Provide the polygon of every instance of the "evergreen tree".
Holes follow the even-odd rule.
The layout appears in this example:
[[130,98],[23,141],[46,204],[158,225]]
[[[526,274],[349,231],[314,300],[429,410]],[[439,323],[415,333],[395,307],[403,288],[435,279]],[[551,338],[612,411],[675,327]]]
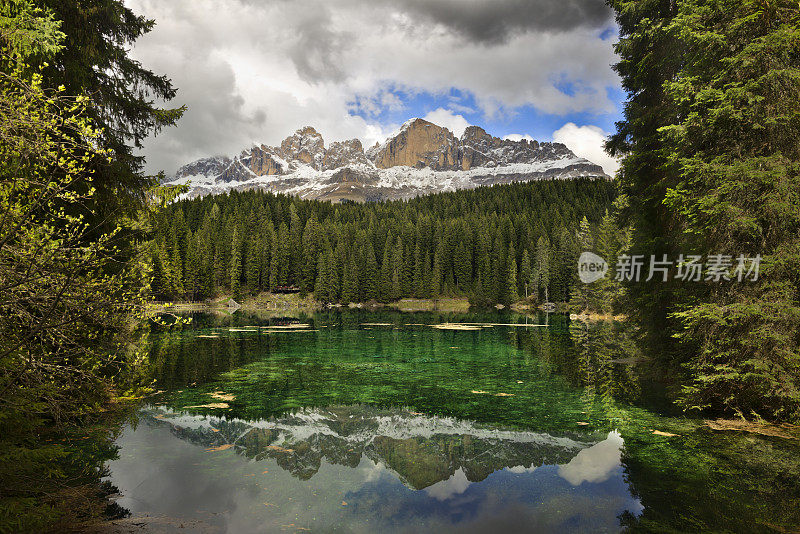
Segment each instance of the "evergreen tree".
[[426,261],[422,254],[419,243],[418,243],[415,250],[414,259],[413,293],[416,298],[425,298],[428,292],[426,286],[426,270],[425,265]]
[[389,233],[384,244],[383,255],[382,253],[381,275],[380,273],[381,282],[379,290],[380,300],[384,302],[388,302],[392,300],[393,262],[393,247],[392,249],[393,241],[392,234]]
[[[155,241],[166,250],[166,271],[177,271],[177,258],[181,258],[181,277],[189,277],[187,235],[200,252],[202,269],[209,273],[207,294],[231,289],[232,240],[238,227],[242,268],[240,290],[251,292],[299,283],[301,290],[318,292],[320,284],[329,278],[331,301],[338,300],[351,254],[355,256],[359,282],[357,300],[377,299],[384,301],[407,297],[437,298],[443,295],[465,296],[475,303],[488,305],[507,301],[508,250],[520,250],[515,262],[519,268],[517,293],[524,291],[529,269],[536,269],[534,236],[572,235],[563,252],[560,245],[550,248],[551,279],[557,295],[567,295],[574,282],[574,237],[579,225],[580,214],[586,213],[590,225],[597,223],[613,197],[613,187],[607,181],[578,179],[580,188],[569,182],[545,182],[518,184],[422,197],[409,202],[332,205],[324,202],[307,201],[259,191],[233,192],[228,195],[173,202],[160,219]],[[295,228],[303,228],[301,243],[295,248],[292,220]],[[301,252],[298,261],[291,260],[293,247]],[[318,270],[326,262],[330,277]],[[331,256],[321,264],[319,257],[323,254]],[[530,215],[546,212],[546,217]]]
[[151,255],[152,268],[151,279],[151,293],[156,300],[163,300],[168,298],[168,284],[164,258],[161,247],[156,246]]
[[516,256],[513,244],[509,248],[507,263],[506,261],[506,274],[505,278],[506,292],[504,296],[506,305],[516,302],[519,298],[517,290],[517,267]]
[[536,293],[536,286],[533,281],[533,275],[532,266],[528,249],[525,249],[520,263],[519,280],[526,297]]
[[686,0],[677,3],[612,0],[620,30],[617,70],[629,95],[624,117],[607,147],[614,153],[625,156],[618,177],[630,205],[621,215],[623,226],[633,226],[631,254],[677,259],[678,254],[761,256],[760,278],[740,283],[697,282],[690,285],[656,279],[628,284],[629,314],[643,326],[646,339],[668,362],[681,361],[692,380],[682,388],[681,402],[685,408],[710,408],[755,417],[799,419],[800,411],[800,281],[796,274],[800,252],[800,182],[797,178],[800,155],[800,65],[797,52],[800,42],[797,2],[790,1]]
[[309,292],[313,289],[317,274],[316,270],[317,266],[317,259],[320,249],[320,242],[321,238],[319,225],[315,217],[312,216],[307,222],[303,233],[302,244],[301,281],[300,288],[303,293]]
[[325,278],[328,285],[327,290],[328,297],[332,303],[339,300],[341,295],[341,286],[339,274],[337,270],[335,257],[332,249],[329,247],[326,253],[327,259],[327,270]]
[[229,271],[231,295],[234,300],[241,300],[241,284],[242,268],[241,249],[242,247],[238,228],[236,228],[233,234],[233,238],[231,244],[231,257]]
[[263,252],[263,242],[259,236],[252,236],[248,243],[246,262],[246,278],[248,291],[255,294],[261,289],[261,271]]
[[365,300],[371,301],[379,299],[379,270],[373,247],[371,241],[367,240],[365,247],[365,260],[363,266],[363,275],[361,278],[361,287],[363,291],[363,296]]
[[359,289],[358,266],[355,253],[351,253],[344,273],[341,299],[343,303],[357,302],[358,300],[360,288]]
[[539,291],[543,291],[545,302],[549,301],[550,269],[550,248],[548,243],[544,237],[541,235],[537,241],[536,258],[535,268],[533,272],[533,278],[534,288],[538,296]]
[[402,239],[398,237],[392,253],[392,268],[391,291],[390,300],[398,300],[404,295],[403,288],[405,276],[405,267],[403,253],[404,252]]
[[327,253],[321,253],[318,258],[317,267],[317,272],[318,274],[315,282],[314,295],[316,299],[325,302],[330,302],[333,300],[330,295],[329,290],[330,284],[329,280],[330,272]]
[[285,223],[281,223],[277,235],[277,243],[275,252],[273,258],[271,270],[273,271],[275,280],[273,287],[280,285],[289,285],[291,274],[291,259],[292,251],[291,236],[288,228]]
[[198,246],[195,238],[190,235],[188,242],[186,261],[185,290],[187,299],[191,301],[197,300],[201,294],[201,276],[202,276]]
[[442,294],[442,277],[441,260],[438,251],[434,257],[430,283],[430,287],[429,291],[432,298],[436,298]]

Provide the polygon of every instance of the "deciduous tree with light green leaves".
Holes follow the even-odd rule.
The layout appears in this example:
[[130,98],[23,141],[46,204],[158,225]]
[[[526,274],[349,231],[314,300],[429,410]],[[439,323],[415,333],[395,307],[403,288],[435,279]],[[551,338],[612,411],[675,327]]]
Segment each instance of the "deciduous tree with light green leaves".
[[[99,467],[75,460],[81,454],[67,443],[43,442],[41,433],[65,428],[66,424],[83,423],[114,395],[114,388],[127,388],[124,377],[142,361],[136,352],[129,350],[131,319],[142,306],[147,288],[145,263],[130,260],[137,251],[130,240],[147,204],[135,203],[116,213],[99,213],[103,196],[126,181],[109,170],[119,163],[119,152],[107,145],[108,132],[94,119],[104,111],[101,94],[78,90],[57,81],[51,62],[66,54],[70,37],[54,12],[42,8],[40,2],[9,0],[0,3],[0,532],[38,532],[62,530],[52,525],[62,517],[86,512],[86,501],[65,503],[65,487]],[[169,266],[159,261],[156,274],[163,285]],[[136,195],[143,200],[149,193],[141,189]],[[81,76],[77,67],[69,75]],[[93,70],[91,60],[83,68]]]

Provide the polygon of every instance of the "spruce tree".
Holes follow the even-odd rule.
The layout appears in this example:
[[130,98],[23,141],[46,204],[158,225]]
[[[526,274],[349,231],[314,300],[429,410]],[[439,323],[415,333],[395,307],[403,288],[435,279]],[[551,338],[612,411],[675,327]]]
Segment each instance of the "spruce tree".
[[660,279],[628,284],[629,315],[643,326],[648,344],[668,362],[682,361],[692,380],[682,388],[680,401],[686,409],[709,408],[752,417],[800,419],[800,282],[796,274],[800,252],[800,182],[797,177],[800,164],[800,60],[800,26],[796,1],[685,0],[677,3],[612,0],[621,33],[616,49],[622,60],[615,66],[628,93],[624,116],[607,148],[625,157],[618,175],[620,186],[631,205],[621,214],[622,226],[633,225],[632,254],[677,259],[678,254],[761,256],[760,278],[739,283],[696,282],[692,284],[664,283]]
[[550,248],[548,243],[544,237],[541,235],[537,241],[536,260],[534,272],[534,289],[538,294],[541,290],[544,294],[545,302],[549,301],[550,271]]
[[359,291],[358,265],[355,254],[351,253],[346,264],[346,268],[344,272],[341,300],[344,303],[359,302]]
[[329,302],[332,300],[329,294],[328,289],[330,286],[329,280],[330,270],[328,262],[328,255],[325,253],[320,253],[317,264],[317,277],[315,282],[314,295],[315,298],[323,302]]
[[528,249],[525,248],[520,265],[519,277],[519,281],[527,299],[533,292],[534,296],[536,292],[536,288],[532,281],[532,266]]
[[506,286],[506,292],[504,296],[505,302],[507,304],[511,304],[515,302],[519,299],[517,288],[517,265],[516,256],[513,243],[509,248],[506,270],[505,282]]
[[361,278],[361,287],[363,291],[364,299],[368,301],[377,300],[379,296],[379,270],[373,247],[371,241],[366,240],[365,251],[365,260],[363,266],[363,275]]
[[336,265],[336,259],[332,249],[329,247],[326,253],[327,259],[327,270],[325,278],[328,285],[326,292],[330,301],[335,302],[340,300],[341,292],[341,283],[338,271]]
[[231,244],[231,255],[229,271],[231,295],[234,300],[241,300],[241,286],[242,266],[241,249],[242,247],[238,228],[236,228],[233,234],[233,238]]
[[320,228],[316,218],[312,216],[307,222],[304,231],[302,241],[302,258],[300,267],[301,277],[300,289],[304,293],[312,291],[314,287],[314,283],[317,277],[317,258],[320,252]]
[[384,302],[388,302],[392,300],[393,264],[393,240],[392,235],[390,232],[385,240],[382,258],[380,279],[381,281],[379,290],[380,300]]

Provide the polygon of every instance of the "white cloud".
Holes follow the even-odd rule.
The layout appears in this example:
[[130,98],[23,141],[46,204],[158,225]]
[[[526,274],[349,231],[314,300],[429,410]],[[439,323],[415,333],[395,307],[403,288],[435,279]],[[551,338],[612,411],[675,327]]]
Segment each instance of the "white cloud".
[[450,130],[455,136],[460,138],[464,131],[470,124],[462,115],[458,115],[449,110],[443,108],[439,108],[428,113],[422,118],[437,125],[442,126]]
[[617,430],[609,433],[605,440],[579,452],[568,464],[559,467],[558,474],[573,486],[577,486],[584,482],[599,483],[609,479],[616,469],[620,468],[621,454],[621,449],[623,445],[623,439]]
[[553,133],[553,140],[564,144],[577,155],[602,166],[605,172],[611,176],[615,175],[620,165],[619,160],[606,153],[603,145],[608,135],[600,127],[589,125],[580,127],[570,121]]
[[531,473],[535,471],[539,466],[533,464],[527,468],[523,465],[519,465],[505,468],[510,472],[517,474]]
[[426,493],[440,501],[443,501],[465,492],[471,484],[462,468],[458,468],[453,475],[446,480],[440,481],[424,489]]
[[[575,13],[583,13],[574,24],[568,16],[554,31],[533,17],[503,23],[499,14],[492,22],[499,32],[497,40],[485,35],[478,22],[489,8],[459,15],[453,25],[441,10],[415,2],[344,0],[332,4],[322,0],[270,1],[228,0],[124,0],[136,13],[157,20],[154,30],[137,41],[131,54],[150,70],[170,77],[179,91],[173,105],[187,104],[190,109],[178,125],[145,142],[149,171],[164,169],[169,173],[190,160],[209,154],[232,154],[254,142],[276,144],[300,126],[310,124],[319,130],[327,142],[358,136],[366,146],[393,128],[375,119],[383,108],[396,112],[405,109],[396,92],[446,95],[454,88],[474,96],[474,104],[487,119],[508,116],[521,106],[532,106],[544,113],[596,112],[603,113],[615,111],[605,89],[620,84],[609,65],[615,61],[611,42],[599,39],[596,25],[605,17],[588,2],[570,1]],[[466,106],[456,104],[431,113],[449,114],[447,127],[461,128],[457,113],[468,113]],[[559,90],[554,81],[571,84],[570,95]],[[506,18],[513,17],[512,2],[504,2]],[[367,118],[351,114],[355,102]],[[446,1],[440,5],[455,10],[460,4]],[[553,10],[547,17],[560,16]]]

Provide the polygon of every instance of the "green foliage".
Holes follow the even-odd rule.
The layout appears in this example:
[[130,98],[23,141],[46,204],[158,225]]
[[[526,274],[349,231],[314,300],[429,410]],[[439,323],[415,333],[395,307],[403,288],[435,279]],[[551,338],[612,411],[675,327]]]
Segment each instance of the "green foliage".
[[632,313],[646,326],[650,341],[685,366],[689,379],[679,401],[686,408],[725,410],[745,416],[796,419],[800,416],[800,281],[797,272],[800,254],[800,98],[800,13],[794,1],[687,0],[679,2],[639,1],[613,1],[622,35],[617,50],[622,59],[616,67],[629,94],[624,117],[608,147],[626,156],[619,176],[622,190],[631,202],[622,217],[633,224],[632,251],[643,255],[725,254],[763,257],[759,281],[736,284],[697,283],[689,285],[656,281],[631,285]]
[[35,5],[29,0],[4,0],[0,5],[0,38],[4,47],[9,55],[22,59],[35,55],[49,56],[63,49],[62,43],[66,35],[59,30],[61,24],[55,17],[53,13]]
[[[148,83],[103,65],[135,64],[123,47],[108,49],[105,32],[93,32],[91,20],[62,17],[65,11],[78,10],[121,32],[130,21],[120,2],[54,2],[53,10],[25,0],[10,0],[0,3],[0,263],[0,532],[27,532],[62,531],[99,513],[97,491],[102,462],[113,457],[113,449],[86,455],[72,443],[116,392],[137,383],[143,355],[131,341],[134,320],[143,308],[148,265],[134,260],[138,238],[144,233],[149,209],[157,210],[170,194],[135,187],[148,183],[126,159],[125,123],[144,132],[150,129],[146,116],[114,115],[111,101],[123,102],[135,89],[149,108]],[[186,269],[187,249],[178,249],[173,239],[169,247],[152,250],[154,282],[164,288],[176,289],[175,273]],[[91,86],[86,76],[118,80],[117,88]],[[91,39],[94,46],[80,47],[79,38]],[[96,443],[110,443],[108,435]]]
[[117,260],[117,231],[97,235],[83,212],[72,208],[91,203],[96,193],[90,168],[99,160],[107,160],[109,152],[97,148],[98,131],[84,115],[88,101],[44,90],[39,75],[27,79],[16,66],[0,73],[0,271],[0,430],[2,455],[0,531],[38,531],[65,510],[41,504],[40,495],[57,491],[70,468],[62,461],[71,448],[42,443],[34,438],[48,424],[65,422],[85,417],[108,399],[110,386],[132,362],[122,334],[129,330],[128,321],[135,305],[141,302],[141,274],[135,264],[121,270]]
[[[190,299],[190,287],[195,298],[204,299],[217,294],[270,290],[279,285],[293,285],[325,302],[392,301],[404,297],[436,298],[444,296],[468,296],[477,304],[512,303],[530,282],[532,292],[568,297],[574,284],[576,259],[574,237],[580,218],[588,218],[596,227],[614,197],[614,185],[604,180],[579,179],[573,181],[531,182],[433,195],[408,201],[339,205],[253,191],[176,202],[158,216],[153,250],[154,294],[160,300]],[[212,273],[222,257],[231,270],[225,278],[208,275],[209,284],[186,284],[196,272]],[[181,269],[176,251],[204,250]],[[171,268],[177,281],[169,285],[160,281]],[[531,282],[534,256],[537,278]],[[550,291],[557,282],[559,291]],[[259,271],[261,283],[254,281]]]

